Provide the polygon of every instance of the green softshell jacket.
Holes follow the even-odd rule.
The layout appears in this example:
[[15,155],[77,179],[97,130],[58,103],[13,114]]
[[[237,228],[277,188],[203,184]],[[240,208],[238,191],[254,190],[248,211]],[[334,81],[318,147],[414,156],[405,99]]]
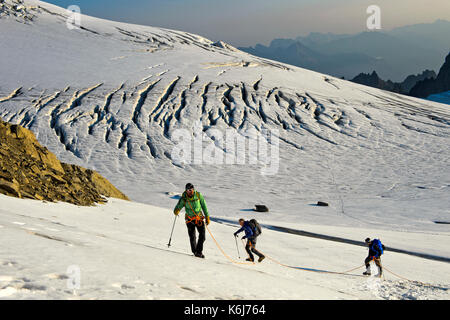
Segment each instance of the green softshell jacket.
[[[197,215],[201,215],[202,210],[205,217],[209,217],[209,215],[206,204],[205,200],[201,193],[197,191],[195,191],[193,196],[189,199],[185,191],[182,196],[179,200],[174,210],[174,213],[179,212],[184,206],[186,214],[186,217],[193,217]],[[192,209],[195,211],[193,213]],[[190,202],[190,206],[189,203],[187,203]]]

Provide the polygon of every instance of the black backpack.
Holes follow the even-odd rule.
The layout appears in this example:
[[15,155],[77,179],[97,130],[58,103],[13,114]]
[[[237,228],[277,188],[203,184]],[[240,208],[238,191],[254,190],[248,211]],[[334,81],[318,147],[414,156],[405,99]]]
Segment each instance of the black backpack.
[[249,224],[251,227],[255,237],[259,236],[262,232],[262,229],[260,225],[259,224],[256,219],[251,219],[249,222]]

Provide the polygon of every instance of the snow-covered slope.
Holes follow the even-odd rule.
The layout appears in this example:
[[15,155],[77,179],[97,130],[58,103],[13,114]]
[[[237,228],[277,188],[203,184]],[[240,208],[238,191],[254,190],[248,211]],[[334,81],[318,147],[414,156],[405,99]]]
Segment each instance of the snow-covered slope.
[[[0,195],[0,241],[6,244],[0,252],[0,299],[252,299],[449,299],[448,263],[433,261],[396,253],[386,253],[383,257],[384,266],[400,276],[427,283],[409,282],[398,278],[385,270],[385,277],[383,281],[373,277],[366,278],[360,275],[364,268],[359,268],[346,275],[315,272],[282,267],[268,258],[260,264],[250,265],[232,264],[221,252],[209,236],[205,244],[205,260],[189,256],[188,239],[185,224],[178,218],[170,250],[167,245],[173,215],[170,210],[111,198],[107,204],[94,207],[82,207],[61,203],[43,203],[38,201],[18,199]],[[257,247],[269,257],[288,265],[331,271],[345,271],[362,265],[367,248],[281,233],[264,229]],[[224,251],[233,259],[238,259],[233,234],[236,227],[211,222],[210,230]],[[402,241],[415,242],[419,234],[408,233],[403,235]],[[434,241],[444,248],[448,242],[445,236],[435,236]],[[328,232],[337,230],[329,227]],[[352,234],[358,238],[358,231]]]
[[[184,32],[108,21],[81,15],[81,29],[68,29],[66,23],[68,14],[65,9],[37,1],[24,1],[28,18],[10,13],[0,16],[0,115],[4,120],[23,125],[35,132],[37,138],[62,160],[97,170],[134,200],[171,208],[175,201],[169,196],[181,190],[187,181],[193,182],[205,196],[212,216],[253,216],[249,209],[256,203],[265,203],[271,211],[258,218],[283,223],[301,223],[433,232],[449,235],[448,225],[434,224],[434,220],[448,221],[450,204],[449,136],[450,132],[450,110],[448,106],[373,89],[321,74],[248,55],[222,42],[215,42]],[[279,130],[279,168],[275,175],[261,175],[262,164],[224,165],[195,164],[182,166],[172,159],[176,129],[185,128],[203,135],[205,147],[212,144],[219,153],[225,151],[211,136],[209,129],[255,130],[260,134],[266,129]],[[318,200],[330,202],[330,208],[310,206]]]

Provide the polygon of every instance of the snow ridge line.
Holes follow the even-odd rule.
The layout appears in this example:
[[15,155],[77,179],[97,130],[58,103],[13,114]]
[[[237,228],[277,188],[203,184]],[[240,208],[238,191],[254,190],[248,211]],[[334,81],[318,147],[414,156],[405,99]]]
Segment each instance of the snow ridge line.
[[81,100],[85,97],[90,93],[99,87],[103,85],[103,83],[99,83],[99,84],[93,86],[82,91],[75,91],[70,101],[66,104],[65,108],[59,108],[54,116],[58,117],[67,112],[81,105]]
[[79,153],[74,145],[76,141],[75,137],[69,142],[65,132],[61,126],[73,120],[77,116],[73,116],[70,118],[65,120],[64,122],[60,123],[60,117],[64,114],[77,107],[81,105],[82,99],[94,90],[101,86],[104,83],[100,83],[82,91],[75,91],[70,100],[63,108],[63,103],[57,105],[50,113],[50,128],[54,129],[55,132],[60,141],[64,146],[66,150],[72,152],[75,156],[81,158]]
[[200,76],[196,75],[193,80],[189,83],[189,87],[188,85],[189,90],[192,90],[194,84],[195,84],[199,81],[199,77]]
[[54,94],[46,98],[45,100],[39,99],[34,106],[36,109],[37,107],[37,112],[35,113],[38,113],[49,104],[59,97],[59,96],[61,93],[61,91],[56,91]]
[[151,83],[145,88],[142,90],[138,92],[138,97],[136,101],[134,108],[133,106],[134,111],[133,113],[132,120],[141,131],[142,131],[142,127],[139,123],[139,117],[141,114],[141,110],[144,104],[149,93],[154,87],[155,85],[161,81],[161,79],[159,79]]
[[[181,76],[178,76],[177,78],[172,81],[160,97],[156,105],[150,113],[149,118],[149,122],[153,121],[152,120],[151,116],[152,117],[163,105],[169,98],[171,94],[172,94],[174,90],[176,85],[181,78]],[[159,117],[160,113],[155,117],[152,119],[156,121]]]
[[[187,103],[186,100],[186,92],[189,90],[187,89],[186,89],[182,91],[180,95],[180,105],[178,109],[174,112],[174,115],[178,122],[179,120],[180,122],[180,117],[181,111],[185,108]],[[190,87],[190,89],[192,85],[191,83]]]
[[112,99],[114,95],[115,94],[119,91],[124,87],[125,83],[122,83],[118,88],[107,94],[106,98],[105,96],[105,101],[103,106],[102,109],[107,113],[109,113],[110,112],[109,107]]
[[[88,134],[91,135],[93,134],[93,131],[96,125],[102,121],[110,112],[109,107],[112,99],[114,95],[115,94],[124,87],[124,83],[122,83],[119,87],[108,93],[105,97],[104,103],[102,107],[101,107],[97,105],[94,110],[94,114],[96,118],[89,124],[88,129]],[[105,140],[106,142],[109,135],[108,131],[105,135]],[[112,114],[111,117],[113,117]]]
[[208,101],[207,99],[207,95],[209,91],[209,89],[212,84],[212,82],[208,82],[204,87],[203,91],[201,95],[202,100],[201,111],[202,114],[206,113],[206,106]]
[[12,91],[8,96],[1,98],[0,99],[0,103],[8,101],[20,95],[21,93],[22,87],[20,87]]

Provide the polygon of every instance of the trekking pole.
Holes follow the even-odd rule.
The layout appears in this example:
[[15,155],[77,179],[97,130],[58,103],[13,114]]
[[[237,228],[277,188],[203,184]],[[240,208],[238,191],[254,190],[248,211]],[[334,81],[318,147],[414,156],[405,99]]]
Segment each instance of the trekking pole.
[[174,219],[174,224],[173,222],[172,230],[170,236],[170,238],[168,244],[168,248],[170,247],[171,243],[171,241],[175,225],[177,217],[179,216],[177,214]]
[[235,235],[235,240],[238,254],[238,258],[240,259],[240,255],[238,245],[237,238]]

